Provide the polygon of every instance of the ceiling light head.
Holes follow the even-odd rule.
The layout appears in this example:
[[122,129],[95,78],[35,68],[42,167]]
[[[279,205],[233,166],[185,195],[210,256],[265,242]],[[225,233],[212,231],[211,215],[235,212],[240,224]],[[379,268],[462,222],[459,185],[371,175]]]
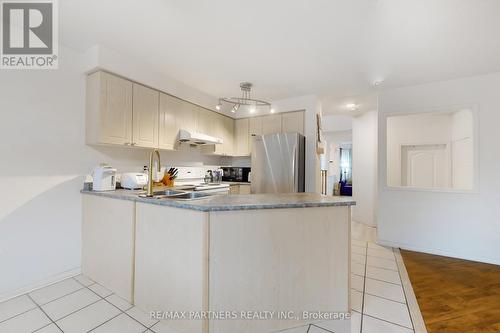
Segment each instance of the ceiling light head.
[[358,109],[358,105],[354,103],[347,103],[345,106],[346,109],[352,111],[354,111]]
[[254,113],[256,112],[256,107],[254,106],[250,106],[249,111],[252,115]]
[[231,110],[232,113],[236,113],[237,109],[238,110],[240,106],[241,105],[237,104],[236,105],[235,104]]
[[275,113],[275,109],[274,108],[270,108],[270,113]]

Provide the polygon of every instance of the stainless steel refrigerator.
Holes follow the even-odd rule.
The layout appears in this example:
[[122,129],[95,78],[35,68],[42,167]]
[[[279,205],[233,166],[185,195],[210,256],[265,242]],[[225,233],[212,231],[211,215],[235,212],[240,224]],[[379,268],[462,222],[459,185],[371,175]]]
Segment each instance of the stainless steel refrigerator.
[[283,193],[304,192],[305,188],[305,137],[298,133],[277,133],[259,136],[254,136],[252,142],[251,165],[251,189],[252,193]]

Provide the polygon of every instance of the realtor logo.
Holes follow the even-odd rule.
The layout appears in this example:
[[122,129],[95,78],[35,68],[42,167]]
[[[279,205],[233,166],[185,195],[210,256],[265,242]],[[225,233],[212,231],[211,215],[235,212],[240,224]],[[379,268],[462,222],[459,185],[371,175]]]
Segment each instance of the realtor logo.
[[2,0],[1,5],[2,33],[0,69],[57,69],[58,65],[58,38],[56,0],[22,1],[12,1]]

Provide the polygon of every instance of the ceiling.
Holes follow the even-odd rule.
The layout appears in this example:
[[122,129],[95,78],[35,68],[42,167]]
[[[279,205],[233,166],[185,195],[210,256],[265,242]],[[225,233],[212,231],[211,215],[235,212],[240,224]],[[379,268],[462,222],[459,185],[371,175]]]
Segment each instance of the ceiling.
[[[360,105],[359,110],[373,104],[377,90],[500,71],[500,0],[490,0],[272,0],[241,1],[237,0],[65,0],[59,2],[61,39],[64,44],[82,51],[97,43],[141,59],[161,72],[213,96],[240,95],[239,83],[246,80],[254,83],[253,97],[270,100],[313,94],[322,97],[324,113],[345,113],[344,104],[351,101]],[[374,87],[374,81],[383,81],[381,85]]]

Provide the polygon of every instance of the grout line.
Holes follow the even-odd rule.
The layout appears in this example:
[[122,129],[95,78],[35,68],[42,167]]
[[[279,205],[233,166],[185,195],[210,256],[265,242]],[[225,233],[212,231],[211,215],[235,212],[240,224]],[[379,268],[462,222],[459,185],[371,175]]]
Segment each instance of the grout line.
[[392,282],[379,279],[367,276],[366,278],[373,280],[387,283],[398,286],[402,287],[402,284],[399,284]]
[[367,263],[367,267],[368,266],[381,269],[388,270],[386,271],[398,272],[397,268],[396,270],[382,267],[372,265],[368,265]]
[[98,300],[87,305],[66,315],[62,317],[57,319],[57,320],[53,322],[56,323],[56,321],[59,321],[77,312],[97,303],[98,302],[102,300],[100,299],[98,299]]
[[137,322],[144,327],[146,327],[146,331],[147,330],[160,322],[159,321],[148,327],[142,323],[126,312],[127,311],[128,311],[134,307],[136,306],[132,305],[131,306],[131,307],[124,311],[113,304],[106,298],[111,296],[116,294],[115,293],[111,293],[111,294],[106,296],[106,297],[103,297],[97,293],[93,290],[89,288],[86,289],[88,289],[102,299],[114,307],[118,309],[118,310],[126,315],[132,319]]
[[350,273],[353,275],[355,275],[360,277],[364,277],[364,275],[357,274],[353,272]]
[[55,321],[49,316],[48,315],[41,307],[41,306],[36,303],[32,297],[28,294],[26,294],[28,298],[29,297],[32,300],[43,313],[51,322],[51,323],[40,328],[41,329],[52,324],[53,323],[62,333],[63,331]]
[[159,324],[159,322],[158,322],[154,324],[153,325],[146,329],[146,331],[149,330],[154,331],[152,330],[155,325]]
[[407,303],[402,302],[393,300],[394,299],[391,299],[381,296],[366,292],[364,293],[367,295],[368,295],[379,298],[389,301],[396,303],[402,304],[407,306]]
[[107,323],[121,315],[123,314],[121,312],[119,313],[111,318],[110,318],[97,326],[93,328],[86,332],[88,333],[93,331],[99,327]]
[[[96,282],[90,279],[88,280],[92,281],[92,283],[88,285],[86,285],[84,284],[74,277],[71,278],[74,279],[74,280],[85,288],[87,288],[91,286],[96,284]],[[76,275],[79,276],[85,276],[81,274],[78,274],[80,275]]]
[[[61,296],[50,301],[42,304],[40,304],[40,306],[44,306],[49,304],[53,302],[61,299],[65,297],[73,294],[86,288],[84,287],[83,287],[76,290],[64,295],[65,296]],[[33,298],[32,300],[37,304],[38,304]],[[31,296],[27,296],[30,297],[31,299]]]
[[[366,287],[366,280],[367,266],[367,261],[365,261],[365,270],[363,280],[363,284],[362,301],[361,310],[360,329],[360,333],[363,331],[363,322],[364,306]],[[366,254],[368,251],[368,243],[366,246]]]
[[41,330],[46,328],[51,325],[55,325],[56,327],[59,331],[59,332],[64,333],[55,322],[52,322],[40,328],[35,331],[31,332],[34,333],[39,332]]
[[310,324],[310,326],[314,326],[320,329],[330,333],[336,333],[333,331],[329,331],[331,330],[326,329],[315,324]]
[[27,310],[17,314],[13,316],[8,318],[1,321],[0,320],[0,324],[5,322],[9,320],[17,317],[24,314],[37,308],[38,306],[35,302],[35,307],[31,308]]
[[[142,323],[126,312],[123,313],[128,316],[143,326],[147,328],[145,329],[150,329],[157,324],[160,323],[160,320],[159,320],[153,324],[149,326],[146,325]],[[127,310],[127,311],[131,309],[131,308]]]
[[[91,289],[87,287],[90,291],[97,295],[100,299],[101,300],[98,301],[103,300],[112,306],[120,311],[120,313],[97,326],[93,328],[89,331],[88,332],[94,331],[97,327],[101,326],[117,317],[122,314],[126,315],[144,327],[146,327],[146,331],[148,329],[147,327],[131,316],[124,311],[113,304],[108,300],[106,298],[110,296],[114,295],[114,293],[111,293],[111,294],[104,297],[98,294],[98,293]],[[127,309],[127,311],[131,309],[133,306],[131,308]],[[96,283],[95,283],[91,285],[98,284]],[[94,302],[93,304],[97,303],[98,302]]]
[[367,254],[367,257],[375,258],[380,259],[382,259],[395,262],[396,261],[395,257],[391,258],[384,257],[378,256]]
[[380,318],[376,317],[372,315],[367,314],[363,314],[363,316],[365,316],[378,320],[391,324],[404,328],[408,330],[412,330],[413,332],[413,329],[403,325],[396,323]]
[[[30,293],[24,294],[26,295],[36,304],[40,306],[43,306],[52,302],[58,300],[76,292],[81,290],[85,288],[83,285],[81,288],[75,290],[63,295],[49,301],[44,303],[40,303],[40,304],[31,297]],[[59,282],[66,281],[64,280],[63,280]],[[43,289],[42,287],[41,289],[37,289],[39,290]],[[69,279],[71,279],[70,277]],[[81,285],[80,283],[79,285]]]

